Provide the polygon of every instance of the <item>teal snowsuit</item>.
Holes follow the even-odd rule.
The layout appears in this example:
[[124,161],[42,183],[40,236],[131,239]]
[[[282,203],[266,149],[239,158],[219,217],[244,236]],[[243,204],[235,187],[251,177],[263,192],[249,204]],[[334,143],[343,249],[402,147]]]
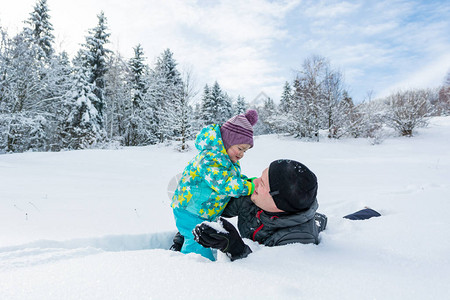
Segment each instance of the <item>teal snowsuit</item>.
[[203,247],[194,241],[192,233],[193,228],[204,221],[213,221],[220,215],[231,197],[238,197],[252,194],[254,187],[253,183],[244,175],[241,174],[241,170],[239,162],[233,163],[230,159],[223,145],[220,132],[220,126],[213,124],[203,128],[197,136],[195,143],[196,147],[200,152],[188,164],[183,172],[177,188],[172,199],[172,206],[177,227],[185,239],[181,252],[184,253],[197,253],[212,260],[216,260],[213,255],[211,249]]

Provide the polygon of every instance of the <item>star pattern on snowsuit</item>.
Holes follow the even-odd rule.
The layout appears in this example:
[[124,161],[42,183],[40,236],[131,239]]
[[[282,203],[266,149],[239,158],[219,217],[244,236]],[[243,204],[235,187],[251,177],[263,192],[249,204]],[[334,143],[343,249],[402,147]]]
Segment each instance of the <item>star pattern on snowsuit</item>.
[[197,135],[196,142],[196,147],[200,152],[197,156],[192,159],[184,170],[182,177],[176,190],[172,202],[172,207],[185,209],[196,215],[198,215],[207,220],[211,220],[222,212],[231,197],[237,197],[250,194],[251,186],[249,186],[246,175],[241,175],[240,163],[232,163],[227,154],[220,137],[220,126],[216,125],[211,125],[206,127]]

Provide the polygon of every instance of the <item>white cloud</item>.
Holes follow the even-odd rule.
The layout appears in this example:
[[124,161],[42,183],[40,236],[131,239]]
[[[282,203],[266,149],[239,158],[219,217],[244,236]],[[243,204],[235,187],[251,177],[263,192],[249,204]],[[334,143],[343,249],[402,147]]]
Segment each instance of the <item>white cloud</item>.
[[361,28],[361,33],[367,36],[378,35],[391,32],[395,30],[397,30],[398,26],[397,22],[393,21],[390,21],[386,22],[378,23],[374,24],[370,24]]
[[[450,45],[448,31],[450,27],[450,7],[443,2],[413,1],[365,1],[354,5],[341,1],[304,2],[296,11],[296,18],[302,22],[296,27],[301,33],[294,42],[303,59],[312,54],[318,54],[329,58],[333,66],[339,67],[346,75],[346,82],[357,100],[362,100],[369,90],[375,90],[375,95],[398,82],[403,85],[405,80],[409,80],[413,84],[421,82],[429,82],[424,80],[415,80],[411,74],[423,74],[427,72],[418,70],[435,70],[430,67],[436,58],[447,70],[450,66],[443,58],[445,53],[450,53]],[[330,17],[325,16],[330,13]]]
[[312,18],[325,18],[329,19],[332,18],[341,17],[353,12],[359,8],[362,5],[357,3],[352,3],[344,1],[335,1],[335,3],[331,3],[330,1],[321,1],[317,3],[316,1],[312,1],[308,3],[308,7],[305,11],[306,15]]
[[[276,99],[280,96],[284,81],[293,79],[292,69],[300,69],[303,60],[314,53],[325,56],[346,75],[346,82],[357,101],[362,98],[369,89],[379,94],[397,85],[431,83],[450,67],[446,53],[450,53],[450,44],[448,32],[450,25],[450,8],[445,1],[403,1],[371,0],[362,2],[346,1],[280,1],[258,0],[241,1],[177,0],[136,0],[127,2],[122,0],[48,0],[51,15],[59,50],[65,50],[74,55],[85,39],[88,29],[95,27],[97,23],[96,15],[103,9],[111,31],[111,49],[118,51],[126,57],[133,56],[132,48],[141,43],[150,65],[165,48],[170,48],[181,67],[191,65],[201,91],[205,83],[212,84],[216,79],[225,91],[235,97],[239,94],[250,101],[262,91]],[[0,22],[11,34],[23,27],[22,21],[27,18],[37,0],[22,0],[18,1],[1,1]]]
[[419,88],[435,88],[441,86],[443,83],[447,73],[450,72],[450,52],[439,57],[437,57],[432,61],[412,73],[407,73],[397,82],[380,91],[379,96],[382,97],[386,96],[395,91],[400,90]]

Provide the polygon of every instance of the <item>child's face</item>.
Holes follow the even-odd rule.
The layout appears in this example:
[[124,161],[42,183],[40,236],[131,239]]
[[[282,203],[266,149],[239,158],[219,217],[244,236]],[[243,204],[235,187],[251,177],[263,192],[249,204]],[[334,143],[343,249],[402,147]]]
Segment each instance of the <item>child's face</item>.
[[243,159],[244,154],[251,146],[248,144],[238,144],[232,146],[227,149],[227,153],[233,163],[235,163],[241,159],[242,157]]
[[251,199],[254,204],[265,211],[270,212],[283,212],[283,210],[280,210],[276,205],[270,193],[270,189],[268,173],[268,169],[267,167],[259,178],[253,180],[255,187],[254,193],[251,195]]

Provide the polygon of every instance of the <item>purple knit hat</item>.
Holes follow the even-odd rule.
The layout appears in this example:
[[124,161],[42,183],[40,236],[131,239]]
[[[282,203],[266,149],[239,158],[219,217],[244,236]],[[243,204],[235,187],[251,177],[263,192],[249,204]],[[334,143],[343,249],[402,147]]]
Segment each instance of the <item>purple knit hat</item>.
[[223,124],[220,129],[222,138],[224,145],[225,149],[237,144],[248,144],[253,148],[253,130],[252,126],[254,126],[258,120],[258,114],[256,110],[249,110],[243,115],[238,115],[233,117]]

